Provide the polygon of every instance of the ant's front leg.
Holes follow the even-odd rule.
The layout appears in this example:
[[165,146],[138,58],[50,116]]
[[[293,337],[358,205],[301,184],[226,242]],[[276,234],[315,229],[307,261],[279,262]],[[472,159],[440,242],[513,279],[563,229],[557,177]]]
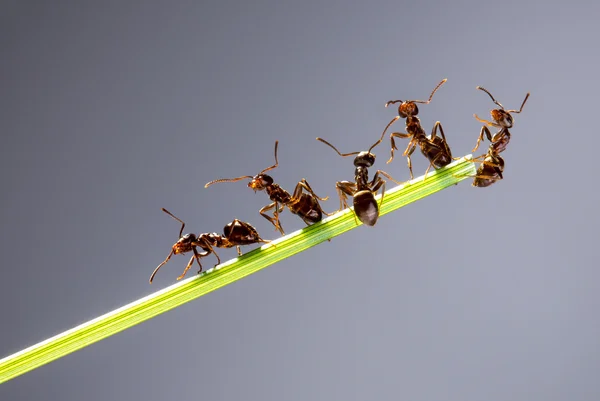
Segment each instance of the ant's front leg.
[[[279,208],[278,202],[274,202],[260,209],[259,212],[261,215],[273,224],[276,229],[283,235],[285,234],[279,220],[279,212],[283,210],[283,208]],[[274,217],[268,216],[265,212],[275,208],[273,215]]]
[[483,119],[479,118],[476,114],[474,114],[474,118],[480,122],[485,124],[491,127],[502,128],[502,127],[500,124]]
[[394,151],[398,149],[395,143],[395,137],[402,138],[409,138],[412,136],[411,135],[403,133],[397,132],[396,133],[392,133],[390,134],[391,146],[391,155],[390,159],[386,162],[388,164],[393,160],[394,156]]
[[203,271],[202,270],[202,266],[199,260],[202,257],[208,255],[208,253],[199,254],[195,246],[191,249],[193,250],[193,254],[186,267],[180,276],[177,277],[177,281],[183,279],[187,272],[191,267],[194,261],[195,259],[197,263],[200,269],[199,268],[198,274]]
[[484,134],[485,134],[489,141],[493,143],[493,139],[490,131],[486,126],[482,126],[476,145],[472,150],[472,152],[475,152],[478,148],[480,146],[480,142],[484,139]]
[[417,144],[418,143],[414,139],[409,142],[409,143],[404,153],[404,154],[407,158],[407,162],[410,174],[410,180],[414,179],[412,168],[411,156],[414,152],[416,148]]

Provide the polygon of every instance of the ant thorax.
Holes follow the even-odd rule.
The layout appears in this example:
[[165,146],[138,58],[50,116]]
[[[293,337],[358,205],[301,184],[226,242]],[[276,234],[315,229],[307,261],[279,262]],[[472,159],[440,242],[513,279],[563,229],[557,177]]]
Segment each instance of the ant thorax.
[[414,116],[409,116],[406,120],[406,129],[407,133],[413,136],[418,136],[422,135],[426,136],[426,134],[424,130],[421,125],[420,120],[418,117]]

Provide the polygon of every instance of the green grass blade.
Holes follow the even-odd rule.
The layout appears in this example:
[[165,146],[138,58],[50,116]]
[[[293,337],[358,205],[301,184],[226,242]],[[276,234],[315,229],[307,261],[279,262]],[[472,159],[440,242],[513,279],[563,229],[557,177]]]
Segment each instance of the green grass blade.
[[[316,224],[297,231],[232,260],[224,263],[199,275],[180,281],[175,284],[48,339],[0,360],[0,384],[84,347],[135,325],[263,269],[277,262],[357,227],[356,221],[351,210],[346,209]],[[469,155],[444,168],[430,172],[426,181],[421,177],[386,192],[380,214],[384,215],[401,207],[455,184],[475,174],[475,166]]]

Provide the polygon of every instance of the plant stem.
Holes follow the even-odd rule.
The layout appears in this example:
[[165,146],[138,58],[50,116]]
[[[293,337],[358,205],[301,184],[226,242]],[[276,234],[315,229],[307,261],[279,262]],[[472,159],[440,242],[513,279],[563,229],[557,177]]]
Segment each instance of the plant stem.
[[[170,286],[55,336],[0,360],[0,384],[100,340],[124,330],[256,272],[293,255],[352,229],[358,227],[352,209],[346,209],[318,223],[292,233],[237,258],[228,261],[197,276],[182,280]],[[381,216],[475,175],[475,167],[470,154],[461,159],[441,169],[430,171],[425,182],[423,176],[385,192],[380,212]]]

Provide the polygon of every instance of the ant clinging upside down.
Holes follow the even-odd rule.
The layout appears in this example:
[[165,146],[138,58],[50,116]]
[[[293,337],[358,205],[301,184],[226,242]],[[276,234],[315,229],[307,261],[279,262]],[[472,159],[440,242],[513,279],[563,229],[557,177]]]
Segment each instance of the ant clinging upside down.
[[[429,104],[434,94],[448,79],[444,79],[435,87],[427,101],[417,100],[398,100],[388,101],[385,105],[387,108],[390,104],[401,103],[398,107],[398,116],[392,119],[388,127],[400,118],[406,119],[406,133],[397,132],[390,134],[391,146],[391,156],[387,163],[390,163],[394,157],[394,150],[397,150],[394,138],[411,138],[403,154],[407,159],[411,179],[414,178],[412,167],[411,156],[415,150],[417,145],[420,147],[422,154],[431,162],[425,173],[425,177],[431,167],[440,168],[450,164],[453,160],[450,148],[446,140],[443,129],[439,121],[436,122],[431,133],[431,137],[427,137],[418,117],[419,110],[417,104]],[[439,128],[441,137],[436,136]],[[386,132],[385,130],[382,135],[382,139]]]
[[[227,182],[235,182],[240,180],[249,178],[248,187],[256,191],[265,191],[269,197],[272,203],[260,209],[259,213],[265,218],[272,223],[277,230],[283,235],[285,234],[283,229],[279,220],[279,215],[283,210],[287,206],[292,213],[297,215],[308,225],[321,221],[324,215],[330,215],[323,211],[318,200],[325,201],[329,197],[321,198],[316,195],[305,179],[302,179],[296,186],[292,195],[274,182],[273,178],[265,173],[279,166],[277,157],[278,141],[275,142],[275,164],[263,170],[258,174],[254,176],[243,176],[235,178],[220,179],[214,180],[205,184],[206,188],[216,183]],[[273,218],[265,213],[273,208]]]
[[[380,188],[382,194],[380,202],[383,202],[385,190],[385,181],[379,176],[380,174],[400,185],[401,183],[395,180],[387,173],[381,170],[377,170],[372,180],[369,183],[368,174],[368,168],[373,166],[375,162],[375,155],[370,151],[382,141],[382,138],[376,142],[366,151],[346,153],[342,154],[338,149],[328,142],[321,138],[315,138],[326,144],[336,151],[342,157],[357,155],[354,160],[355,172],[355,182],[343,181],[336,182],[336,187],[340,200],[340,211],[348,207],[347,196],[353,196],[354,215],[364,224],[370,226],[374,226],[379,216],[379,206],[375,199],[375,195]],[[391,123],[385,128],[387,129]]]
[[[496,154],[503,152],[506,148],[510,140],[510,134],[509,129],[513,127],[514,120],[511,113],[521,113],[522,109],[531,93],[527,93],[523,101],[519,110],[505,110],[503,106],[492,96],[490,92],[481,86],[477,86],[476,89],[481,90],[488,94],[494,103],[500,107],[500,109],[492,109],[490,112],[493,122],[479,118],[475,113],[474,116],[478,121],[486,124],[481,129],[476,145],[472,151],[475,152],[478,148],[485,135],[491,143]],[[498,132],[492,136],[487,126],[499,128]]]
[[[224,227],[224,236],[214,233],[204,233],[197,236],[191,232],[182,236],[185,223],[167,210],[163,208],[163,211],[182,224],[180,229],[178,241],[172,246],[172,250],[164,261],[158,265],[151,275],[149,281],[151,284],[159,269],[168,262],[173,255],[182,254],[192,251],[193,254],[182,274],[176,278],[178,280],[182,279],[190,268],[195,259],[200,269],[198,273],[202,272],[202,266],[199,259],[213,253],[217,259],[217,265],[222,262],[213,247],[226,248],[230,248],[234,246],[237,248],[238,255],[242,255],[239,245],[248,245],[256,243],[266,243],[271,242],[261,238],[254,227],[248,223],[235,219]],[[198,252],[197,247],[201,248],[204,252]]]

